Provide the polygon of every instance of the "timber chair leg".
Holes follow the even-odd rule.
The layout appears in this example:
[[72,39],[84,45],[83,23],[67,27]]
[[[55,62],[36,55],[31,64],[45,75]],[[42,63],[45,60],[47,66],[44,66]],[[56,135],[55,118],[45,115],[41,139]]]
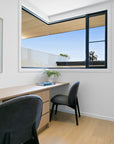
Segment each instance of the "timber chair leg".
[[77,105],[79,117],[82,115],[80,115],[80,111],[78,99],[77,97]]
[[77,111],[77,107],[75,105],[75,112],[76,124],[78,127],[78,120]]
[[39,144],[38,136],[37,135],[35,124],[34,123],[32,130],[33,135],[34,139],[34,144]]
[[50,123],[51,121],[54,108],[54,104],[53,102],[51,111],[50,116]]
[[5,135],[4,139],[3,144],[10,144],[10,133],[9,133],[5,134]]
[[57,114],[58,103],[57,105],[56,103],[55,115]]

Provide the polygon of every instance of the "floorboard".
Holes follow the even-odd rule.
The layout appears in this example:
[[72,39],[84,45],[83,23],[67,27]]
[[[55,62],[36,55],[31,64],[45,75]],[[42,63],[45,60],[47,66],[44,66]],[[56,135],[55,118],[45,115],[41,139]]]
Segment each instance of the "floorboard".
[[50,124],[50,127],[45,130],[41,133],[40,133],[38,137],[39,137],[40,144],[114,144],[114,122],[107,121],[94,118],[93,118],[82,116],[79,119],[79,126],[76,126],[75,123],[75,118],[74,116],[75,115],[58,112],[57,115],[52,114],[54,115]]

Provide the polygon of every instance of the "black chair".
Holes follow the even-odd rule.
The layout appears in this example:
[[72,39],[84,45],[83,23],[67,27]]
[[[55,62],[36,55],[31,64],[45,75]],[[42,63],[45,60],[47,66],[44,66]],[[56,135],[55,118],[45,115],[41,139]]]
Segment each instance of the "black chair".
[[0,144],[35,144],[39,144],[39,143],[36,130],[38,128],[40,121],[42,113],[42,101],[40,97],[39,96],[31,95],[27,95],[25,96],[21,96],[7,101],[0,105]]
[[70,107],[74,109],[75,111],[76,124],[78,125],[78,120],[77,111],[78,109],[79,118],[80,116],[80,112],[78,100],[77,93],[78,93],[79,81],[78,81],[74,83],[70,89],[68,96],[59,94],[59,95],[54,96],[51,100],[52,104],[53,102],[50,116],[50,121],[51,121],[54,108],[54,106],[56,106],[55,115],[57,112],[58,105],[65,105]]

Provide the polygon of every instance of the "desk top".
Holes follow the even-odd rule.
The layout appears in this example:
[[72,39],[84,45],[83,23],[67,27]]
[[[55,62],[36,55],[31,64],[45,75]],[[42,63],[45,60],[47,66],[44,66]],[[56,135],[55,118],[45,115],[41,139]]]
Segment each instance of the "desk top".
[[48,90],[52,88],[62,86],[69,85],[69,83],[65,83],[59,82],[57,83],[53,84],[55,85],[42,86],[38,86],[35,84],[23,86],[12,87],[0,89],[0,101],[1,101],[13,98],[19,96],[29,94],[35,92],[39,92],[44,90]]

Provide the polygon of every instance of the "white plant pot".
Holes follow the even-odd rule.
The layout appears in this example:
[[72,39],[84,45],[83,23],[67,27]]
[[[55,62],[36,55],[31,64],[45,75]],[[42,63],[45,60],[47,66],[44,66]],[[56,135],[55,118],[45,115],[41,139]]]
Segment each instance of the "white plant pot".
[[48,79],[49,82],[54,82],[54,80],[55,76],[53,75],[51,75]]

